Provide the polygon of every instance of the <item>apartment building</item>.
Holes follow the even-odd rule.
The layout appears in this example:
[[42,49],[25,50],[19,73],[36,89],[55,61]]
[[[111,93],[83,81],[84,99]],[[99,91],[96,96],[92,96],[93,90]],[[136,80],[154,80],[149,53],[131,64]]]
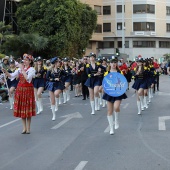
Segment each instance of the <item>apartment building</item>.
[[[154,57],[159,59],[165,54],[170,52],[170,0],[110,0],[103,0],[103,42],[98,43],[98,52],[99,56],[106,56],[111,55],[115,53],[115,49],[118,48],[120,53],[124,53],[128,54],[129,58],[134,60],[135,56],[141,55],[145,58],[154,56]],[[124,11],[122,14],[122,2],[124,7]],[[124,43],[122,47],[122,39]]]
[[89,55],[90,52],[93,52],[97,54],[97,56],[99,51],[98,48],[98,44],[103,41],[103,0],[79,0],[83,3],[87,4],[93,9],[97,11],[98,18],[97,21],[97,27],[93,34],[91,40],[90,38],[89,44],[86,50],[86,54],[84,55]]

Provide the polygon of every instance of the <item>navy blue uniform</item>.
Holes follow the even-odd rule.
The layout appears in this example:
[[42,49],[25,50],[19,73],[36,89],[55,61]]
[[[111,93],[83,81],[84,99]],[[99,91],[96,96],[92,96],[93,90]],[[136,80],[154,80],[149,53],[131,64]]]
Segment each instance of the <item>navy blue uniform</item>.
[[132,84],[132,88],[136,89],[134,90],[139,90],[140,88],[144,89],[148,89],[147,79],[147,75],[145,71],[144,71],[138,75],[135,74],[135,81],[133,85]]
[[[65,88],[63,80],[62,82],[62,77],[65,76],[66,76],[69,74],[63,70],[62,71],[59,67],[55,73],[55,71],[53,72],[50,70],[48,71],[46,77],[47,81],[46,85],[46,89],[53,92],[57,90],[64,90]],[[54,79],[59,78],[59,81],[58,81]]]
[[102,81],[100,80],[102,80],[100,76],[95,76],[93,75],[97,73],[99,68],[104,69],[102,70],[106,71],[106,68],[105,67],[101,65],[95,64],[95,68],[93,70],[93,66],[92,68],[91,64],[87,64],[86,66],[86,70],[88,77],[87,81],[85,83],[86,86],[92,88],[92,89],[96,86],[100,86],[102,85]]
[[[36,71],[35,74],[35,79],[34,77],[33,82],[34,88],[38,88],[37,89],[40,87],[45,87],[45,77],[47,72],[47,68],[46,70],[43,66],[42,69],[40,71]],[[40,74],[39,76],[37,75]]]
[[[10,79],[7,80],[8,88],[15,87],[16,88],[19,81],[16,77],[12,82]],[[14,73],[16,69],[16,67],[14,70],[10,69],[6,70],[10,73]]]
[[72,73],[71,72],[72,70],[70,66],[68,66],[66,70],[64,66],[63,69],[67,74],[65,75],[63,75],[62,79],[64,83],[67,82],[71,83],[72,79]]

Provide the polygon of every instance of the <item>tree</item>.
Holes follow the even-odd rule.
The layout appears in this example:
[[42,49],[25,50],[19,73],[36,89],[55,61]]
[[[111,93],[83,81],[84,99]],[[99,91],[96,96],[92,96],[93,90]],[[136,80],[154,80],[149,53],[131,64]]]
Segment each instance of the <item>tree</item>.
[[2,22],[0,22],[0,53],[4,52],[2,50],[2,45],[3,43],[11,38],[15,37],[13,36],[15,35],[11,34],[11,30],[12,26],[10,25],[6,25]]
[[18,36],[16,35],[12,38],[4,43],[2,48],[3,48],[5,53],[8,54],[10,54],[16,56],[22,56],[23,53],[28,53],[34,55],[35,55],[41,51],[42,50],[46,49],[48,44],[48,38],[41,36],[37,33],[29,34],[24,33],[20,33],[20,35]]
[[83,4],[76,0],[35,0],[37,1],[29,0],[22,0],[16,14],[19,27],[20,31],[30,34],[36,32],[40,35],[48,38],[48,49],[44,49],[44,54],[46,50],[52,55],[57,55],[64,56],[68,55],[71,56],[78,54],[82,54],[82,50],[86,48],[90,38],[92,34],[96,27],[97,17],[96,11],[92,10],[92,8],[87,5]]

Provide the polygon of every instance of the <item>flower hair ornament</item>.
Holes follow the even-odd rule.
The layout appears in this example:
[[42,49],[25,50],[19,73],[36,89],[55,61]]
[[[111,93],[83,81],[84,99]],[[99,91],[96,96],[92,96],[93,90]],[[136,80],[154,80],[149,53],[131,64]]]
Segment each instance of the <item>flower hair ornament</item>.
[[23,55],[23,59],[27,58],[28,59],[32,61],[34,60],[33,56],[29,54],[24,53],[26,54]]

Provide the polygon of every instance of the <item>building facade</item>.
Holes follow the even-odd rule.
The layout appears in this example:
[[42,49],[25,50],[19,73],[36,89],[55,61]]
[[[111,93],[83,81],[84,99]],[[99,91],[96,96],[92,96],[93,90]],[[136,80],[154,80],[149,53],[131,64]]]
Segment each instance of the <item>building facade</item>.
[[[103,0],[103,42],[99,43],[98,50],[98,54],[101,56],[106,56],[111,55],[116,53],[115,51],[117,47],[121,53],[124,53],[128,55],[129,59],[134,59],[136,56],[141,55],[145,58],[150,57],[154,57],[158,59],[162,57],[165,53],[170,53],[170,1],[168,0],[111,0],[113,1],[107,0]],[[124,7],[124,12],[122,12],[122,2]],[[122,47],[122,39],[124,43]]]
[[79,0],[83,3],[87,4],[93,9],[97,11],[98,18],[97,21],[97,27],[93,34],[91,39],[90,39],[88,47],[86,49],[85,55],[89,55],[90,52],[93,52],[97,54],[97,56],[99,51],[98,48],[98,44],[103,41],[103,0]]

